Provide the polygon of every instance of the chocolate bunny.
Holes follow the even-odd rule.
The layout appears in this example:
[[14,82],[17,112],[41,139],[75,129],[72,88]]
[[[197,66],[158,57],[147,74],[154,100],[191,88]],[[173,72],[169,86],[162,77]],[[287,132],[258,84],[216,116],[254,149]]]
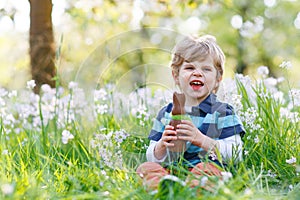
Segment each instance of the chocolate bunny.
[[[176,129],[177,125],[181,123],[181,120],[185,114],[185,108],[184,110],[185,102],[185,95],[180,93],[174,92],[173,95],[173,103],[172,114],[172,118],[169,124],[173,126],[176,131]],[[174,143],[174,145],[173,147],[169,147],[169,150],[173,152],[184,152],[186,148],[186,141],[182,140],[174,140],[169,143]]]

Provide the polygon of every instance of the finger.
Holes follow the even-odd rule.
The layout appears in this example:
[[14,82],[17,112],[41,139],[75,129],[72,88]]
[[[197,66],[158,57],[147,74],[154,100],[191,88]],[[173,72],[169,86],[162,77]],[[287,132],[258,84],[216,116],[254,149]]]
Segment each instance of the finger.
[[184,124],[193,125],[193,122],[189,120],[181,120],[181,124]]
[[174,147],[176,145],[174,143],[164,142],[164,145],[167,147]]
[[186,136],[180,136],[179,135],[178,140],[182,140],[192,142],[190,143],[194,144],[195,138],[196,137]]
[[163,136],[172,136],[173,134],[173,136],[177,135],[176,131],[172,130],[166,130],[163,132]]
[[191,125],[187,124],[178,124],[176,128],[177,130],[180,129],[192,130],[193,127]]
[[177,140],[181,140],[190,141],[191,139],[191,137],[186,135],[181,135],[177,137],[179,139]]
[[165,130],[174,130],[175,129],[174,126],[168,125],[166,125],[165,128]]
[[187,126],[180,126],[180,127],[176,129],[177,135],[180,134],[190,135],[194,135],[196,131],[193,127]]
[[166,136],[161,139],[165,142],[169,142],[173,140],[177,140],[179,138],[176,136]]

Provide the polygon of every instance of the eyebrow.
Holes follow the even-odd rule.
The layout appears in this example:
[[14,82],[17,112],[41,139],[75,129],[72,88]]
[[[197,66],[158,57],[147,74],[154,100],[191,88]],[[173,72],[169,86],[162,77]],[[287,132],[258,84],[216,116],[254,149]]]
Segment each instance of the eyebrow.
[[201,67],[207,67],[214,68],[214,66],[208,65],[204,65]]
[[[206,67],[215,68],[214,65],[202,65],[199,67]],[[199,66],[190,62],[186,62],[186,63],[195,67]],[[183,64],[184,66],[184,63]]]

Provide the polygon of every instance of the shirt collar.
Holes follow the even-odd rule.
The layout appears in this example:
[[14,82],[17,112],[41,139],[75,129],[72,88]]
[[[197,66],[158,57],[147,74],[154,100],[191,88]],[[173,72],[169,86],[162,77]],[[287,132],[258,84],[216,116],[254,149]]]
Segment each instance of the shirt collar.
[[197,110],[199,109],[206,113],[211,113],[213,112],[212,107],[217,101],[217,96],[213,93],[211,94],[203,101],[197,106],[192,107],[192,110],[197,109]]

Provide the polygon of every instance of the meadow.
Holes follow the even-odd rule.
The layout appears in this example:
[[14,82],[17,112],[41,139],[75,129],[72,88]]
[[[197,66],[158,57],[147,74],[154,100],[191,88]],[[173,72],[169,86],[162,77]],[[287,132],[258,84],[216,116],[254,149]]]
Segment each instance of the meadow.
[[290,83],[287,78],[289,72],[290,62],[284,62],[280,66],[285,78],[277,78],[269,77],[268,68],[263,66],[258,68],[259,78],[255,79],[237,73],[233,79],[225,79],[218,95],[220,100],[228,102],[234,106],[246,129],[246,133],[243,139],[243,161],[236,164],[228,163],[228,177],[223,180],[210,180],[215,182],[214,191],[198,190],[187,186],[165,193],[151,193],[145,189],[140,179],[135,172],[136,167],[146,160],[145,153],[149,142],[147,137],[152,125],[152,120],[156,115],[159,108],[171,100],[172,91],[144,87],[137,89],[129,94],[124,94],[114,91],[114,86],[109,84],[96,88],[91,96],[75,82],[70,82],[67,87],[61,87],[58,81],[57,88],[51,88],[47,85],[43,85],[40,95],[34,94],[32,90],[35,85],[34,81],[28,81],[26,87],[17,91],[0,88],[0,199],[273,199],[300,199],[300,89]]

